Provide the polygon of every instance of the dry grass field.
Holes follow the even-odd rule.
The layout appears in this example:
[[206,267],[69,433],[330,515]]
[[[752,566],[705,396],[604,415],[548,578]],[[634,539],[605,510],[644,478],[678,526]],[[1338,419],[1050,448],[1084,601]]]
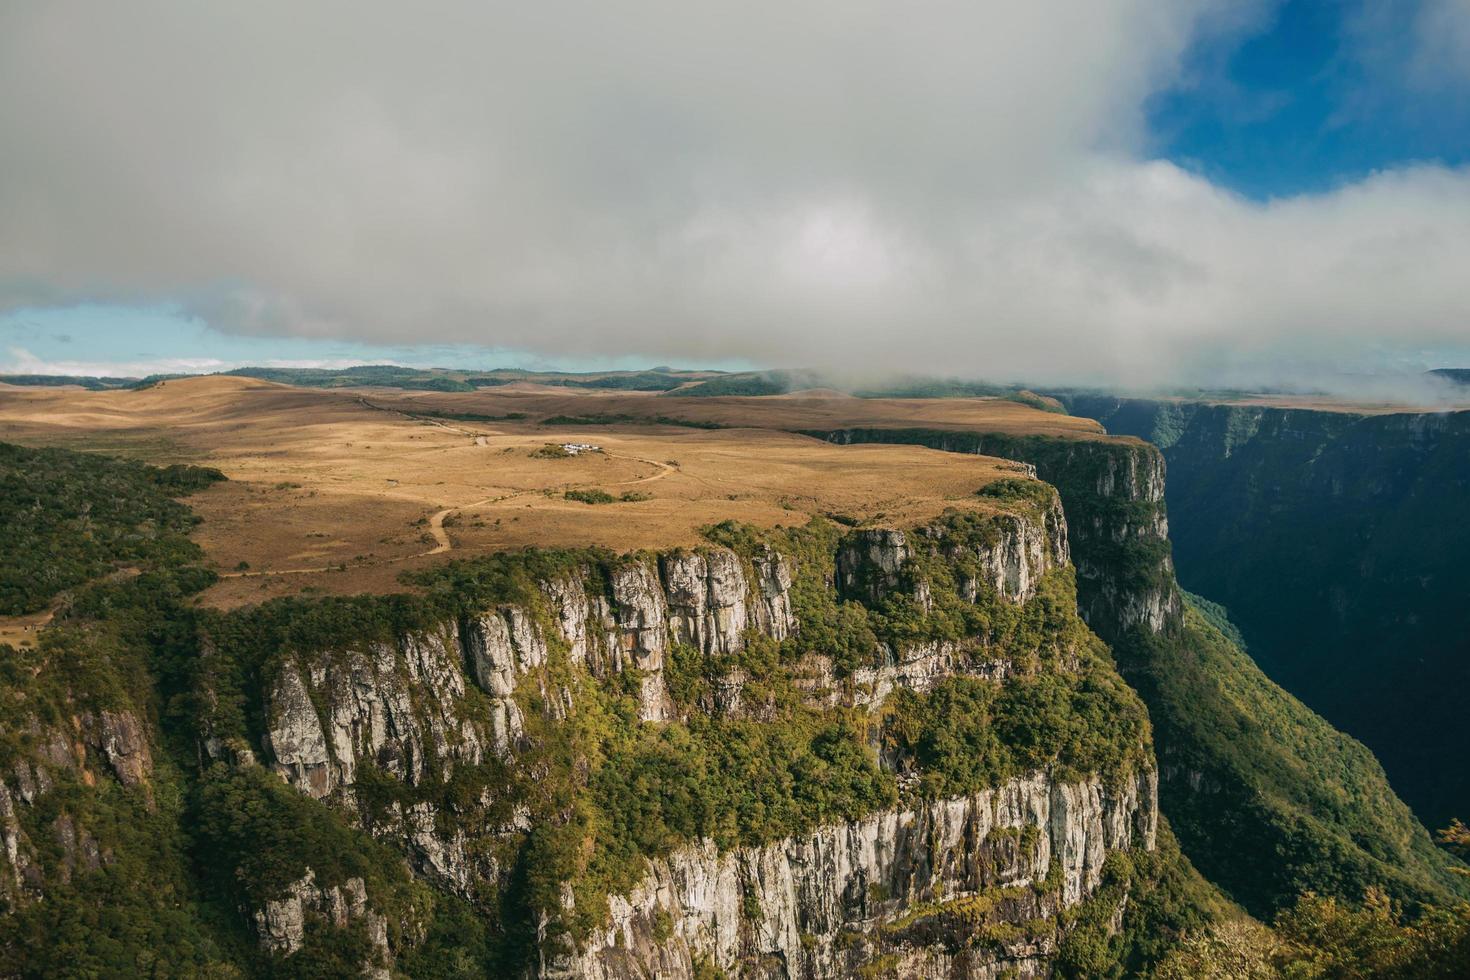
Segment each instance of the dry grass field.
[[777,396],[753,397],[680,397],[641,392],[570,392],[564,388],[524,384],[514,384],[465,394],[390,390],[361,391],[371,403],[411,412],[438,411],[501,415],[522,413],[531,417],[621,415],[655,418],[661,416],[708,424],[789,430],[864,426],[946,428],[1079,437],[1101,436],[1100,426],[1089,420],[1040,411],[1010,400],[987,398],[897,399],[861,399],[822,389]]
[[1249,395],[1233,398],[1218,398],[1209,400],[1211,404],[1236,406],[1292,409],[1369,416],[1396,414],[1419,414],[1429,411],[1461,411],[1470,410],[1470,400],[1422,406],[1398,403],[1346,400],[1330,396],[1294,395]]
[[[189,499],[204,522],[194,536],[224,578],[204,596],[212,605],[231,606],[300,591],[350,592],[393,589],[402,570],[457,556],[504,548],[600,545],[618,550],[695,544],[701,527],[729,518],[762,525],[803,524],[815,513],[906,524],[954,507],[984,507],[974,490],[1019,468],[1009,462],[898,446],[836,446],[781,430],[841,426],[925,426],[1101,438],[1098,425],[993,399],[861,400],[821,392],[769,398],[689,399],[510,386],[473,394],[412,393],[385,389],[324,390],[296,388],[241,378],[212,377],[171,381],[143,391],[0,389],[0,441],[104,451],[158,463],[193,462],[218,467],[231,479]],[[638,422],[545,424],[555,416],[673,418],[730,426],[716,429]],[[545,449],[567,443],[594,443],[600,450],[567,457]],[[566,491],[607,493],[614,502],[590,503],[565,497]],[[492,421],[445,417],[465,415],[522,417]]]

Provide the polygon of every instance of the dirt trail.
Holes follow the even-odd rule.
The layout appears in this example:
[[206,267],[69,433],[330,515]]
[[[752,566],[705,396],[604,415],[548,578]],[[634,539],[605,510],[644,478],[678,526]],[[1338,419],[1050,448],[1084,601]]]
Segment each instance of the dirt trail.
[[[354,563],[354,567],[394,564],[453,551],[454,543],[444,523],[458,512],[486,506],[528,495],[543,493],[542,489],[536,488],[488,497],[466,504],[441,509],[430,516],[427,529],[435,542],[433,548],[409,555]],[[628,486],[645,484],[665,478],[679,469],[676,465],[646,458],[602,451],[609,458],[627,460],[653,466],[656,471],[648,476],[602,485],[609,486]],[[341,562],[328,565],[282,569],[236,570],[218,573],[223,579],[324,573],[340,568]],[[358,398],[359,403],[368,408],[401,416],[407,419],[436,426],[474,438],[484,437],[484,432],[449,424],[443,420],[376,405],[364,398]],[[597,483],[567,483],[560,488],[564,491],[592,487]]]
[[611,458],[630,460],[647,464],[657,467],[658,471],[652,475],[632,480],[618,482],[605,485],[614,486],[625,486],[643,484],[662,479],[677,471],[677,467],[670,464],[640,457],[609,453],[604,454]]

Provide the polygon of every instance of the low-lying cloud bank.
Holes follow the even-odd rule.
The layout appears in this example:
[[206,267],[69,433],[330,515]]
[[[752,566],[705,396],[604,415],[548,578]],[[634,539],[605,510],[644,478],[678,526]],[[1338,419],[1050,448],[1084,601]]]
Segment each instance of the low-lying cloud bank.
[[[1074,382],[1189,380],[1288,361],[1332,370],[1470,343],[1470,171],[1427,165],[1388,171],[1321,195],[1250,202],[1145,151],[1141,105],[1174,78],[1190,40],[1241,16],[1239,4],[1108,0],[1087,4],[822,3],[430,4],[82,4],[11,4],[0,17],[0,310],[81,302],[178,302],[222,329],[386,343],[465,343],[583,357],[646,356],[650,362],[727,360]],[[1452,5],[1432,4],[1435,21],[1459,25]]]

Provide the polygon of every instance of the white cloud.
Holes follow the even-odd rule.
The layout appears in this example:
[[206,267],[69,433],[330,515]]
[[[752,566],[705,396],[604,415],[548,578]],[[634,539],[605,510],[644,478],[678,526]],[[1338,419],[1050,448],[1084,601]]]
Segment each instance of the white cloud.
[[1423,81],[1433,82],[1448,76],[1456,77],[1461,81],[1470,81],[1470,0],[1424,0],[1413,25],[1416,44],[1416,50],[1412,68]]
[[95,5],[64,1],[6,7],[0,30],[0,303],[181,300],[222,328],[382,342],[466,343],[581,356],[645,355],[652,360],[718,359],[1037,377],[1158,378],[1222,358],[1287,351],[1331,358],[1384,342],[1423,346],[1467,341],[1470,173],[1425,167],[1380,175],[1329,194],[1254,204],[1141,152],[1143,100],[1176,75],[1179,56],[1201,25],[1231,22],[1224,2],[844,3],[423,4]]

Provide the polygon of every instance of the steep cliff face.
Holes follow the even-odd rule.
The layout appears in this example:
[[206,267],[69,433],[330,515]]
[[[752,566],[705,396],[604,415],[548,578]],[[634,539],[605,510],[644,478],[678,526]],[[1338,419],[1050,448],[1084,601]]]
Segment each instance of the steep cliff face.
[[254,915],[254,921],[263,949],[272,954],[285,957],[297,952],[304,946],[308,920],[318,916],[335,929],[347,929],[355,922],[363,923],[374,955],[362,963],[362,975],[379,980],[387,980],[391,975],[386,922],[383,916],[369,907],[363,878],[351,878],[341,885],[318,887],[313,871],[309,868],[302,878],[288,886],[283,897],[268,900]]
[[[948,451],[981,453],[1026,461],[1062,494],[1078,576],[1079,603],[1091,628],[1111,643],[1121,670],[1149,706],[1161,765],[1161,805],[1194,865],[1254,913],[1267,917],[1306,888],[1354,901],[1369,886],[1385,887],[1406,901],[1440,901],[1464,891],[1464,882],[1448,872],[1446,859],[1390,788],[1372,755],[1272,683],[1202,616],[1186,610],[1174,577],[1165,504],[1164,460],[1157,448],[1128,439],[1069,441],[943,431],[874,429],[812,433],[836,442],[910,442]],[[1281,582],[1295,574],[1280,556],[1296,552],[1257,530],[1246,536],[1267,548],[1270,561],[1255,570],[1255,584],[1279,598],[1294,596]],[[1227,425],[1229,449],[1236,455],[1271,429],[1269,421],[1254,418]],[[1215,496],[1199,499],[1200,520],[1220,530]],[[1292,613],[1289,619],[1309,627],[1315,618]],[[1233,537],[1228,547],[1251,549]]]
[[3,651],[9,710],[0,715],[0,973],[590,976],[937,977],[1047,976],[1060,964],[1119,964],[1129,944],[1124,920],[1159,870],[1155,767],[1147,715],[1081,617],[1066,518],[1056,493],[1018,466],[1016,473],[920,525],[847,528],[819,517],[799,528],[715,525],[701,548],[619,555],[593,549],[489,554],[412,573],[400,594],[297,598],[222,612],[193,601],[210,576],[181,548],[136,576],[91,585],[33,649]]
[[1098,779],[1066,784],[1040,772],[976,794],[901,807],[766,846],[721,853],[710,843],[686,847],[656,861],[632,892],[613,900],[608,923],[576,952],[544,963],[543,976],[605,980],[692,975],[701,961],[750,977],[846,977],[875,964],[902,977],[1048,976],[1057,949],[1059,916],[1097,891],[1108,853],[1156,846],[1156,816],[1154,775],[1147,771],[1127,785],[1107,790]]
[[[886,733],[897,693],[919,698],[957,681],[986,685],[970,697],[1100,669],[1085,630],[1028,620],[1025,612],[1052,594],[1070,559],[1066,523],[1055,493],[1032,489],[1028,501],[927,526],[796,535],[788,549],[731,531],[742,545],[607,560],[573,559],[534,577],[518,597],[383,640],[274,657],[264,687],[263,761],[304,795],[329,803],[407,854],[419,875],[469,901],[494,904],[511,892],[527,834],[568,818],[536,808],[549,744],[616,707],[607,692],[626,690],[635,725],[679,729],[727,724],[733,739],[772,725],[821,725],[860,755],[881,747],[870,802],[843,804],[841,819],[802,818],[794,835],[737,832],[734,846],[697,834],[628,868],[636,874],[604,896],[570,880],[554,887],[555,905],[541,911],[533,972],[549,977],[693,976],[704,965],[753,977],[840,977],[867,966],[875,976],[994,977],[1007,970],[1045,976],[1067,929],[1061,914],[1096,893],[1108,854],[1156,846],[1156,780],[1140,727],[1120,749],[1125,768],[1033,770],[987,788],[935,796],[921,790],[928,754],[911,721]],[[300,910],[373,924],[381,914],[368,898],[351,900],[352,881],[325,892],[304,875],[253,915],[265,948],[290,953]],[[869,649],[857,662],[824,635],[837,612]],[[468,786],[448,813],[440,786]],[[925,710],[906,702],[894,719]]]
[[1073,413],[1094,417],[1114,431],[1150,439],[1170,463],[1169,505],[1180,578],[1188,589],[1226,605],[1257,660],[1274,679],[1337,725],[1366,742],[1383,762],[1394,784],[1426,821],[1437,827],[1470,811],[1470,775],[1461,766],[1447,765],[1440,748],[1458,739],[1464,708],[1460,693],[1470,677],[1470,618],[1462,598],[1470,582],[1464,559],[1470,540],[1462,513],[1470,481],[1470,413],[1400,414],[1368,417],[1346,413],[1080,396],[1070,396]]
[[840,444],[869,443],[914,444],[951,452],[990,455],[1031,465],[1036,475],[1059,490],[1078,575],[1078,590],[1083,616],[1096,633],[1111,643],[1136,626],[1156,635],[1178,623],[1183,608],[1174,580],[1164,496],[1164,462],[1156,448],[1125,440],[1072,440],[948,430],[888,428],[808,431],[804,433]]
[[99,843],[93,828],[73,814],[52,806],[56,793],[113,780],[141,812],[153,809],[152,753],[148,731],[133,709],[119,708],[77,710],[62,724],[44,724],[35,718],[29,719],[23,736],[31,751],[10,760],[9,770],[0,774],[0,909],[43,898],[49,881],[69,882],[80,873],[101,870],[115,858],[110,848]]

